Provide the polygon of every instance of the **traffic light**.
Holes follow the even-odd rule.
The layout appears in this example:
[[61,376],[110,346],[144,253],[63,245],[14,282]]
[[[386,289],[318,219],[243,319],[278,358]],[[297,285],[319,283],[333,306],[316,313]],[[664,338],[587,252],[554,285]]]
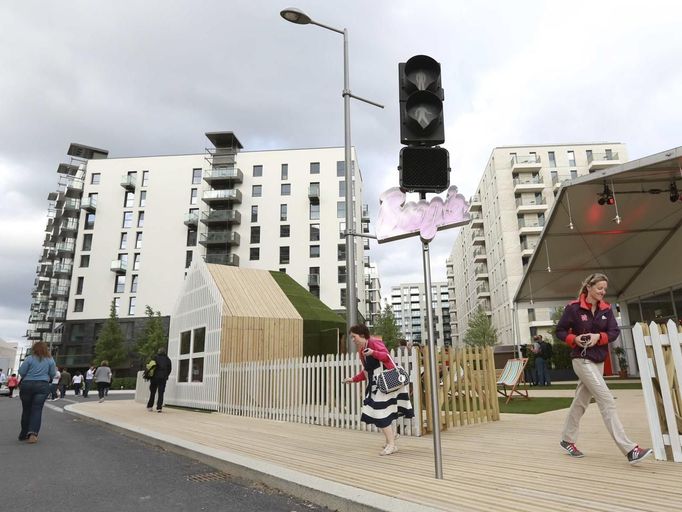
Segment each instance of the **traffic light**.
[[443,103],[444,95],[441,85],[441,68],[439,63],[432,58],[424,55],[418,55],[411,58],[406,63],[399,63],[400,101],[400,135],[402,144],[422,146],[434,146],[444,142]]
[[434,146],[444,143],[444,132],[443,107],[444,94],[441,84],[441,65],[429,56],[417,55],[403,63],[399,63],[399,89],[400,133],[401,143],[409,146],[400,151],[399,178],[400,187],[406,191],[425,193],[429,192],[440,193],[449,187],[449,155],[446,149]]
[[441,192],[449,187],[449,155],[446,149],[438,147],[433,148],[429,147],[408,146],[401,149],[400,153],[399,176],[400,187],[405,191],[414,192],[432,192],[437,193]]

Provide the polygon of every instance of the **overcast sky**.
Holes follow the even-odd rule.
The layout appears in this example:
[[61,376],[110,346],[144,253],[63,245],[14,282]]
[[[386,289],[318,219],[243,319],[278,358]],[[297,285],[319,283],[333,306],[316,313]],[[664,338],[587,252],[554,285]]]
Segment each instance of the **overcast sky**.
[[[108,149],[112,157],[204,152],[206,131],[233,130],[247,150],[343,146],[342,36],[312,25],[299,26],[283,21],[278,12],[292,3],[268,0],[38,1],[0,2],[0,338],[19,341],[26,331],[31,291],[44,233],[48,192],[56,189],[58,163],[65,160],[70,141]],[[364,198],[375,221],[380,192],[396,184],[399,143],[397,64],[416,54],[427,54],[442,63],[445,94],[446,145],[451,154],[451,181],[468,198],[475,190],[493,146],[606,141],[626,143],[631,160],[681,145],[682,69],[681,3],[670,1],[489,1],[303,0],[293,4],[321,23],[349,30],[351,92],[386,105],[384,111],[356,101],[352,105],[352,137],[364,179]],[[380,246],[372,242],[371,257],[378,263],[385,295],[395,284],[423,279],[420,241],[416,238]],[[445,281],[445,261],[458,230],[440,231],[432,245],[432,278]]]

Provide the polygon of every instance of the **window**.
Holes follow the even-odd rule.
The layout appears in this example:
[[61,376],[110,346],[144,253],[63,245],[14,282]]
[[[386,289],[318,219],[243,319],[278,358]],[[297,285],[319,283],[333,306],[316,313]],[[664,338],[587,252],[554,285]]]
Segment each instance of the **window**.
[[124,231],[121,235],[120,239],[119,250],[126,250],[127,248],[128,233]]
[[258,260],[259,260],[259,248],[257,247],[251,247],[250,250],[249,259],[253,261]]
[[204,352],[205,348],[205,336],[206,328],[202,327],[194,330],[194,338],[193,343],[192,352],[196,353],[199,352]]
[[336,173],[337,177],[345,177],[345,161],[337,161],[336,164]]
[[142,191],[140,192],[140,196],[139,207],[141,207],[142,208],[146,206],[146,199],[147,193],[146,191]]
[[142,182],[141,186],[143,187],[147,187],[148,186],[149,176],[149,172],[148,170],[144,170],[143,172],[142,170]]
[[320,218],[320,205],[311,203],[309,207],[309,219],[312,220],[319,220]]
[[88,255],[81,255],[80,262],[80,266],[81,268],[85,268],[89,267],[90,256]]
[[588,163],[592,161],[593,159],[593,151],[591,150],[586,150],[586,156]]
[[197,230],[191,229],[188,228],[187,233],[187,247],[193,247],[197,245]]
[[130,292],[133,293],[137,293],[139,277],[139,275],[135,274],[131,276],[131,281]]
[[85,251],[90,251],[92,246],[92,242],[93,236],[92,234],[85,234],[83,238],[82,250]]
[[124,212],[123,217],[122,228],[129,228],[132,226],[133,216],[133,212],[129,211],[128,212]]
[[319,241],[320,239],[320,224],[310,224],[310,241]]
[[340,222],[339,225],[339,229],[340,239],[345,239],[345,222]]
[[280,225],[280,237],[289,237],[290,235],[290,225]]
[[137,232],[136,235],[135,249],[141,249],[142,247],[143,233],[141,232]]
[[115,282],[114,293],[124,293],[125,289],[125,275],[117,275],[115,279]]
[[186,331],[181,333],[180,346],[180,353],[181,355],[190,353],[191,343],[191,331]]
[[311,258],[319,258],[320,256],[320,246],[318,245],[312,245],[311,244],[309,253]]
[[130,297],[129,300],[128,315],[132,317],[135,313],[136,305],[136,297]]
[[569,166],[576,166],[575,155],[574,151],[570,150],[568,152],[567,150],[568,160]]
[[548,152],[549,165],[550,167],[555,168],[556,166],[556,161],[555,152],[551,151]]
[[144,211],[140,211],[138,214],[138,218],[137,227],[139,228],[143,228],[144,226]]
[[280,207],[280,221],[287,221],[288,213],[288,209],[287,204],[281,204]]
[[140,267],[141,255],[140,253],[136,253],[134,254],[133,263],[133,270],[137,271]]
[[201,183],[202,175],[202,169],[198,168],[194,168],[192,171],[192,184],[199,184]]
[[338,268],[337,275],[338,283],[346,283],[346,266],[339,266]]
[[190,200],[190,204],[192,205],[196,205],[197,203],[197,188],[192,188],[191,191]]
[[125,194],[124,203],[124,207],[126,208],[130,208],[134,207],[134,192],[126,192]]
[[280,247],[280,252],[279,263],[282,264],[288,264],[290,260],[290,253],[289,248],[290,247],[286,246],[284,247]]
[[120,297],[115,297],[113,301],[114,303],[114,310],[116,315],[118,316],[120,313]]
[[320,174],[320,163],[318,162],[311,162],[310,165],[310,174]]
[[262,177],[263,170],[263,166],[261,165],[254,165],[253,168],[253,177]]
[[339,181],[338,192],[338,197],[344,197],[345,199],[345,180],[341,180]]
[[255,205],[251,207],[251,222],[253,223],[258,222],[258,207],[259,206]]
[[287,183],[285,184],[281,184],[281,195],[283,196],[287,196],[291,195],[291,184]]
[[83,312],[84,308],[84,299],[76,299],[74,305],[74,312]]
[[183,359],[179,361],[178,380],[180,382],[188,382],[189,376],[189,365],[190,359]]
[[570,178],[573,179],[577,178],[578,174],[577,175],[577,170],[573,169],[571,170],[570,171]]
[[345,261],[346,257],[346,245],[344,244],[338,244],[337,249],[337,260],[340,261]]
[[191,382],[203,382],[203,370],[204,358],[192,358]]
[[192,250],[188,250],[187,252],[186,250],[186,255],[185,268],[189,268],[192,262],[193,258],[193,252]]
[[288,164],[281,164],[281,180],[288,180]]
[[251,228],[250,239],[250,243],[260,243],[260,226],[252,226]]
[[84,229],[85,229],[89,230],[94,229],[96,216],[94,213],[87,213],[85,217],[85,222]]
[[262,195],[262,185],[253,185],[252,188],[252,197],[261,197]]
[[535,313],[535,309],[530,308],[526,311],[528,311],[528,321],[530,322],[534,322],[536,319]]
[[84,277],[78,277],[77,280],[76,294],[79,295],[83,293],[84,279]]
[[101,173],[93,173],[91,176],[91,184],[96,185],[100,184],[101,178]]
[[341,219],[345,218],[346,213],[345,202],[346,201],[338,201],[337,204],[337,218]]
[[346,290],[347,289],[344,288],[340,289],[340,305],[343,307],[347,306],[346,305]]

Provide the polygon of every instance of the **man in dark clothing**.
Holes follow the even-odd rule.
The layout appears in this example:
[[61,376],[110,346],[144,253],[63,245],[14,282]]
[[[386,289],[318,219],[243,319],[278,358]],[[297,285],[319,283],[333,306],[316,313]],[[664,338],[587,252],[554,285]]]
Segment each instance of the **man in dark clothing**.
[[153,359],[155,366],[154,372],[150,380],[150,396],[147,404],[147,408],[150,413],[153,409],[155,397],[158,390],[158,397],[156,409],[159,414],[162,410],[164,393],[165,393],[166,384],[172,369],[171,361],[166,354],[166,348],[160,348],[157,354]]
[[548,353],[551,348],[548,349],[548,343],[539,335],[535,335],[534,341],[535,365],[536,369],[537,385],[542,386],[547,386],[551,385],[551,379],[549,375],[548,358]]

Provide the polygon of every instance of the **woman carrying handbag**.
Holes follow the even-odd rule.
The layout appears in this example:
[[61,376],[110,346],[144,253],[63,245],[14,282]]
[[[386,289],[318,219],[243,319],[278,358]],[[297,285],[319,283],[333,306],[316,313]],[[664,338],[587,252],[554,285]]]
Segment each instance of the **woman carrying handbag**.
[[393,421],[402,416],[409,418],[414,417],[414,412],[410,401],[407,387],[408,382],[403,386],[387,393],[382,392],[379,386],[379,380],[384,369],[394,369],[395,365],[387,349],[381,340],[377,338],[370,338],[369,329],[362,324],[351,326],[350,335],[358,351],[364,369],[353,377],[344,379],[344,383],[367,381],[361,416],[361,421],[367,424],[375,425],[382,430],[386,443],[379,455],[389,455],[397,451],[396,436],[392,426]]

